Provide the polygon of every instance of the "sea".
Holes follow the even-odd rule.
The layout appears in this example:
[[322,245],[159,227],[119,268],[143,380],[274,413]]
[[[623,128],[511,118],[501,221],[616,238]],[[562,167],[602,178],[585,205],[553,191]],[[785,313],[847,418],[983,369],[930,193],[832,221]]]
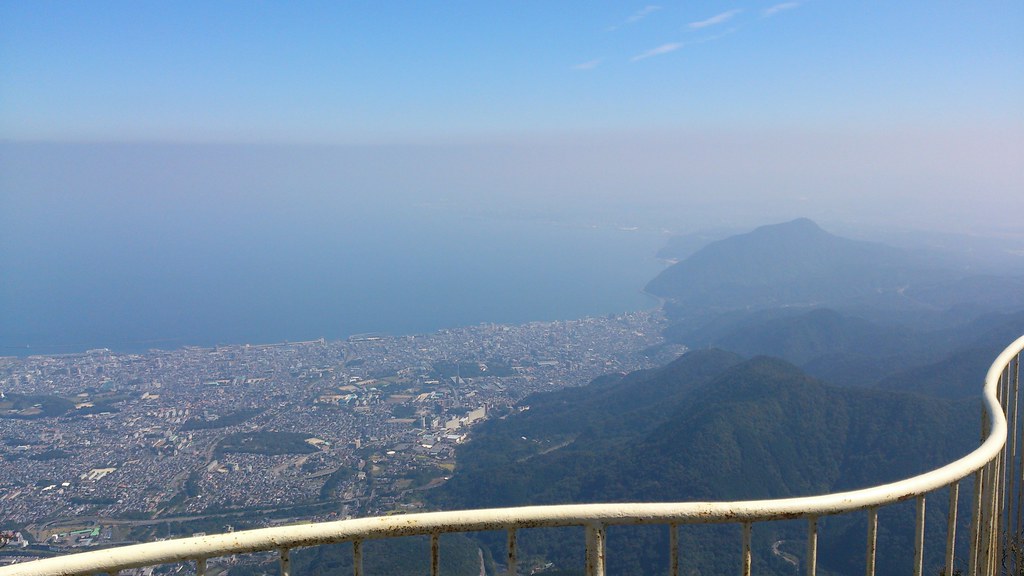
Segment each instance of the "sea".
[[569,319],[654,308],[659,304],[642,289],[665,266],[655,256],[668,234],[632,213],[638,203],[616,188],[602,191],[600,178],[586,187],[570,177],[548,153],[533,163],[508,160],[523,150],[502,148],[483,157],[475,147],[340,147],[113,143],[0,143],[0,355],[59,354],[102,348],[127,352],[195,346],[346,338],[357,333],[410,334],[466,325]]
[[35,245],[22,241],[20,253],[0,255],[6,280],[0,288],[0,355],[62,354],[102,348],[125,352],[238,343],[259,343],[341,338],[364,333],[409,334],[480,323],[517,323],[578,318],[655,308],[659,303],[643,292],[643,286],[665,266],[654,255],[665,239],[663,232],[606,224],[468,214],[419,206],[389,211],[387,217],[347,218],[331,224],[264,222],[230,230],[147,228],[145,223],[112,232],[81,225],[70,226],[64,238],[39,238]]

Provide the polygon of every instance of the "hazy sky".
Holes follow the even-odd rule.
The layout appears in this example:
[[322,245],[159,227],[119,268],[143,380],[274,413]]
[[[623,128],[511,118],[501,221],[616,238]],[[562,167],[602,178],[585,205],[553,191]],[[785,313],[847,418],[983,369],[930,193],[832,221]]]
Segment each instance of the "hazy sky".
[[[61,344],[70,349],[169,337],[181,342],[300,338],[378,329],[406,331],[466,322],[564,317],[636,306],[636,293],[654,274],[652,256],[668,231],[749,227],[807,216],[836,232],[893,228],[1002,237],[992,260],[1024,249],[1024,2],[840,1],[744,2],[450,2],[92,1],[0,0],[0,348]],[[577,308],[557,303],[585,301],[569,288],[603,298]],[[471,296],[490,307],[470,314]],[[384,322],[389,311],[407,324]]]
[[[304,143],[376,146],[378,171],[363,169],[367,180],[513,205],[523,198],[555,197],[590,206],[598,199],[614,210],[623,205],[706,214],[720,208],[723,221],[809,216],[879,223],[907,218],[912,226],[974,229],[994,223],[999,233],[1019,231],[1024,199],[1024,2],[666,2],[629,4],[621,2],[61,2],[0,0],[0,140],[53,142]],[[29,187],[14,191],[10,174],[2,192],[9,199],[28,192],[32,174],[17,175]],[[206,166],[213,181],[227,168]]]

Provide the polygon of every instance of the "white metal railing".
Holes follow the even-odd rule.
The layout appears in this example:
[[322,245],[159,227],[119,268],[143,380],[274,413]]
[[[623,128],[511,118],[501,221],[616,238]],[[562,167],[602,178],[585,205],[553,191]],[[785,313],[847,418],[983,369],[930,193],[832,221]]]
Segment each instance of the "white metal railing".
[[973,475],[972,518],[967,544],[971,553],[964,575],[1020,574],[1024,567],[1020,538],[1024,521],[1024,470],[1022,462],[1019,365],[1024,345],[1024,335],[998,355],[983,383],[982,445],[959,460],[913,478],[859,490],[808,497],[754,501],[559,505],[424,513],[358,519],[251,530],[111,548],[0,567],[0,576],[66,576],[118,572],[125,569],[188,561],[195,562],[198,576],[205,576],[207,559],[242,553],[276,550],[279,554],[281,576],[291,576],[290,551],[295,548],[345,542],[353,542],[354,576],[362,576],[362,545],[365,540],[427,534],[431,539],[431,575],[437,576],[439,569],[439,536],[444,533],[507,530],[507,574],[517,575],[517,531],[528,528],[578,526],[585,528],[587,575],[605,574],[605,529],[614,525],[667,525],[670,529],[670,576],[677,576],[680,564],[677,527],[685,524],[736,523],[742,526],[742,575],[751,574],[751,530],[755,522],[804,518],[808,523],[805,569],[808,576],[816,574],[819,517],[858,511],[868,511],[866,576],[874,576],[879,507],[914,498],[916,505],[914,575],[921,576],[923,568],[926,500],[929,493],[949,488],[945,562],[945,575],[952,576],[957,538],[957,506],[960,481]]

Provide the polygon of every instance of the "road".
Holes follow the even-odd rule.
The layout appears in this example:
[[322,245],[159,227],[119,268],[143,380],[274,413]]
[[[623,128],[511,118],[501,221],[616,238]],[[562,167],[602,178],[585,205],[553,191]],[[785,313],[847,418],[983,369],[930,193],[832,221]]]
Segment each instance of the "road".
[[800,561],[797,557],[781,550],[780,548],[783,543],[787,541],[784,540],[775,541],[771,547],[773,555],[780,558],[793,566],[799,572]]

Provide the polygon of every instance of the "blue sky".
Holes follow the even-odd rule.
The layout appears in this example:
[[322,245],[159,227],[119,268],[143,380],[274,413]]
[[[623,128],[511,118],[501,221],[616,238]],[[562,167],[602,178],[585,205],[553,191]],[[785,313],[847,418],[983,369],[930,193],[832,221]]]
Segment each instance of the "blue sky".
[[0,2],[0,138],[17,140],[130,141],[334,142],[338,143],[428,141],[534,134],[596,134],[629,131],[807,129],[859,130],[895,126],[953,129],[983,125],[1024,125],[1024,4],[1017,2],[667,2],[651,3],[597,2],[25,2],[4,0]]

